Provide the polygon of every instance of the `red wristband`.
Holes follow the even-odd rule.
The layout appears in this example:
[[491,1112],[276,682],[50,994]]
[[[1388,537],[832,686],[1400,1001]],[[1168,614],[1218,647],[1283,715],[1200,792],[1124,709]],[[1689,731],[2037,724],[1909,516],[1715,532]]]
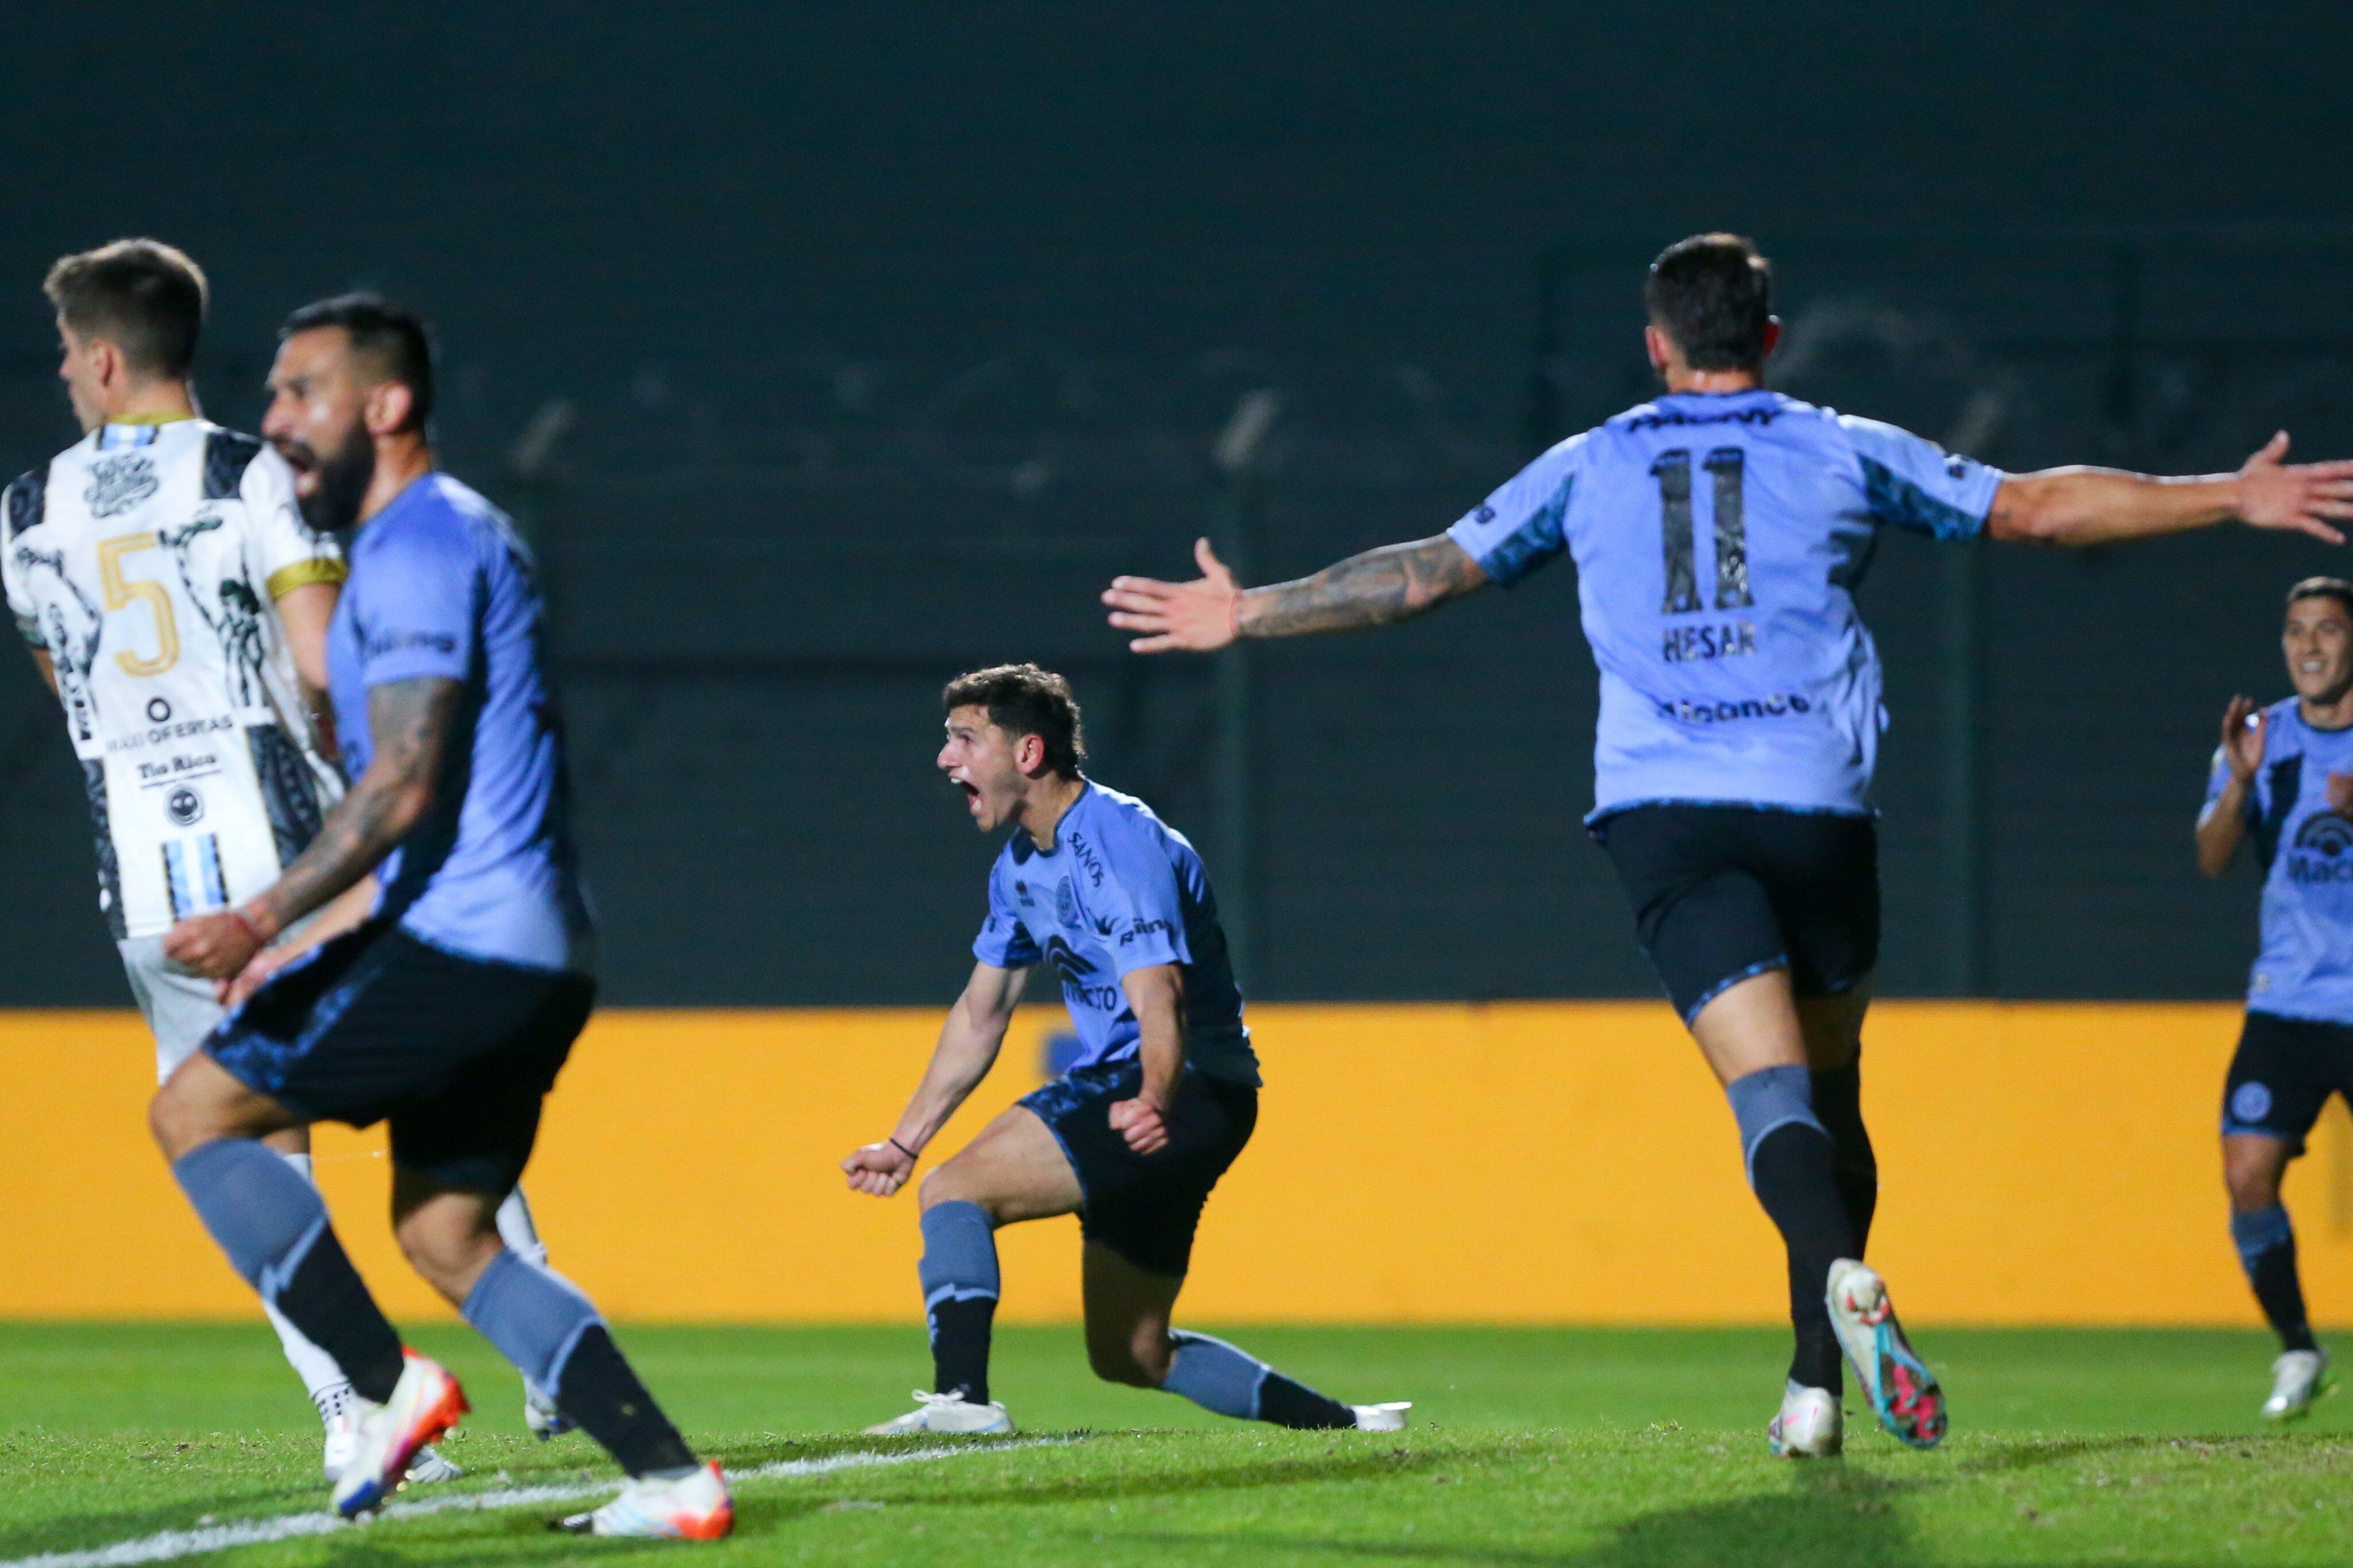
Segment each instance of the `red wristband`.
[[241,909],[232,908],[224,911],[243,929],[257,948],[266,947],[270,940],[262,931],[259,924]]

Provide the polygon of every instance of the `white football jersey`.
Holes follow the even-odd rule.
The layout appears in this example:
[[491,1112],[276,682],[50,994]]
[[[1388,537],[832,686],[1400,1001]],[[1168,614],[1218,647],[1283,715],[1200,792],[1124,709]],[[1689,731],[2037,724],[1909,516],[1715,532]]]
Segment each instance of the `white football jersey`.
[[301,584],[342,582],[345,567],[338,546],[303,523],[285,462],[258,439],[191,418],[157,425],[108,425],[6,488],[0,508],[0,573],[9,606],[28,643],[50,655],[72,744],[83,769],[96,830],[101,907],[117,939],[159,934],[182,916],[234,906],[262,891],[310,841],[342,787],[302,695],[274,601]]

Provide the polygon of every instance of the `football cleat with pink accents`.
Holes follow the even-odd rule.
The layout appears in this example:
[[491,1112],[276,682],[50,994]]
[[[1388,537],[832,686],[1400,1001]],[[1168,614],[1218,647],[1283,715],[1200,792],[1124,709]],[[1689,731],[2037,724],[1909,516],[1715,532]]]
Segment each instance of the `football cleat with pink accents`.
[[551,1521],[551,1528],[567,1532],[615,1537],[714,1541],[730,1534],[733,1522],[732,1500],[719,1464],[711,1460],[689,1476],[673,1479],[642,1477],[631,1480],[616,1499],[594,1510]]
[[430,1360],[405,1349],[403,1373],[388,1401],[361,1415],[352,1453],[334,1486],[335,1509],[347,1520],[379,1509],[405,1483],[417,1453],[443,1436],[470,1409],[462,1390],[450,1373]]
[[1828,1275],[1827,1306],[1843,1351],[1883,1426],[1901,1442],[1917,1448],[1934,1447],[1947,1433],[1947,1404],[1937,1381],[1907,1342],[1896,1317],[1883,1280],[1867,1265],[1851,1258],[1834,1261]]

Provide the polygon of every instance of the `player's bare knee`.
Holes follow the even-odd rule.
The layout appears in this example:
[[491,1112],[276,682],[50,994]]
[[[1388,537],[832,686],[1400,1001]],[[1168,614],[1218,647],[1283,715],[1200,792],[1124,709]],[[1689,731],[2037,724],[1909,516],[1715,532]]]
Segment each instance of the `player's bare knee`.
[[2224,1164],[2224,1180],[2233,1211],[2243,1214],[2266,1209],[2279,1201],[2280,1173],[2267,1158],[2243,1155],[2226,1150]]
[[216,1116],[176,1076],[157,1089],[149,1103],[149,1130],[167,1160],[175,1161],[194,1149],[224,1134]]
[[1139,1386],[1156,1388],[1166,1384],[1173,1360],[1174,1344],[1164,1324],[1155,1321],[1142,1327],[1130,1338],[1129,1354],[1140,1376]]
[[406,1260],[419,1276],[453,1303],[462,1303],[480,1272],[502,1245],[494,1229],[486,1233],[475,1226],[455,1222],[444,1215],[419,1213],[406,1217],[396,1226],[396,1236]]
[[919,1209],[926,1212],[943,1203],[968,1200],[955,1162],[952,1160],[922,1177],[918,1188]]
[[1161,1368],[1161,1377],[1155,1377],[1134,1353],[1133,1345],[1124,1337],[1091,1337],[1088,1343],[1088,1354],[1091,1372],[1103,1381],[1124,1385],[1143,1388],[1157,1387],[1165,1376],[1166,1367]]

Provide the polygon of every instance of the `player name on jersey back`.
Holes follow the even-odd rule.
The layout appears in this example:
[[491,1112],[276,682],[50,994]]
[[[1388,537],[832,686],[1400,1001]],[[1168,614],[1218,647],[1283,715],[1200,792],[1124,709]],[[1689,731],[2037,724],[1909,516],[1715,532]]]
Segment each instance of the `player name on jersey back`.
[[156,935],[183,916],[233,905],[262,890],[309,840],[341,785],[316,736],[273,603],[298,586],[343,579],[341,552],[301,522],[286,465],[258,440],[194,418],[159,425],[108,425],[7,488],[0,514],[0,575],[21,633],[50,659],[72,746],[82,767],[96,831],[101,903],[116,937]]

